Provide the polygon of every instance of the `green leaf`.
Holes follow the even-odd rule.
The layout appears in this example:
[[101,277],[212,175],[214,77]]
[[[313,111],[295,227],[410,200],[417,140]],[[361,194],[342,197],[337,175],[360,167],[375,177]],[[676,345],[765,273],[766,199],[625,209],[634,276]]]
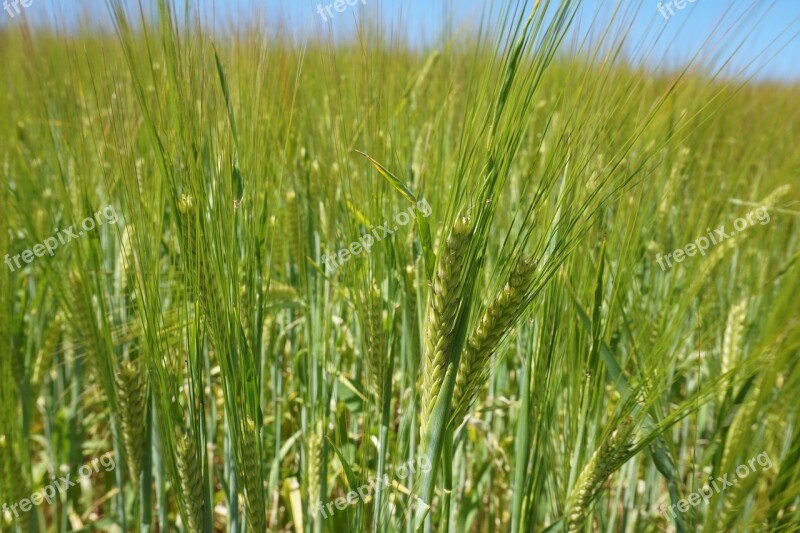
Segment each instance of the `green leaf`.
[[[420,239],[423,250],[425,265],[425,269],[428,280],[432,279],[435,260],[435,255],[433,251],[431,234],[429,225],[426,218],[417,210],[415,210],[415,218],[419,229]],[[386,180],[405,198],[413,205],[417,204],[417,198],[405,184],[401,180],[373,158],[367,154],[356,149],[355,152],[365,157]]]
[[344,455],[340,450],[333,442],[329,436],[327,439],[330,445],[335,452],[337,456],[340,460],[343,466],[349,485],[348,489],[353,489],[361,485],[360,481],[347,460]]

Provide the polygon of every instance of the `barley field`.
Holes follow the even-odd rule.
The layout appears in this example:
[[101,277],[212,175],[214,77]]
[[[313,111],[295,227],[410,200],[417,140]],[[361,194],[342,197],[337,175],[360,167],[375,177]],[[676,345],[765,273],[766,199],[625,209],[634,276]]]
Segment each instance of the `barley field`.
[[[800,18],[787,17],[767,49],[742,62],[770,2],[727,3],[701,49],[677,65],[660,59],[659,28],[688,25],[692,10],[671,2],[593,3],[565,0],[481,2],[471,23],[448,22],[424,44],[401,37],[402,16],[374,0],[306,4],[303,14],[316,28],[302,37],[267,3],[231,24],[215,19],[202,2],[110,0],[90,2],[74,26],[32,19],[45,0],[5,2],[0,25],[0,72],[4,85],[0,148],[0,532],[10,532],[568,532],[800,532],[800,82],[758,76],[778,52],[800,59]],[[79,3],[53,1],[63,13]],[[632,30],[644,18],[648,32]]]

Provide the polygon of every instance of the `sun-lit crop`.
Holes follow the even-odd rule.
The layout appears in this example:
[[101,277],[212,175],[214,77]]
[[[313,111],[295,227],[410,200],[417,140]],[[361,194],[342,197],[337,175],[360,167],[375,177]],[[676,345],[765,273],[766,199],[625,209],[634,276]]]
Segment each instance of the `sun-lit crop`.
[[[194,3],[109,1],[74,29],[25,22],[37,1],[0,25],[0,71],[5,82],[0,148],[0,464],[0,532],[528,531],[796,531],[800,520],[800,226],[800,86],[727,75],[702,53],[677,70],[636,55],[654,45],[628,28],[637,15],[652,17],[651,30],[693,16],[687,8],[663,21],[655,6],[601,5],[586,23],[584,1],[485,2],[484,18],[422,46],[395,39],[389,25],[370,19],[371,2],[333,4],[324,24],[356,23],[353,37],[337,38],[323,30],[302,40],[281,24],[259,25],[256,17],[220,31]],[[712,36],[745,43],[749,35],[729,13]]]

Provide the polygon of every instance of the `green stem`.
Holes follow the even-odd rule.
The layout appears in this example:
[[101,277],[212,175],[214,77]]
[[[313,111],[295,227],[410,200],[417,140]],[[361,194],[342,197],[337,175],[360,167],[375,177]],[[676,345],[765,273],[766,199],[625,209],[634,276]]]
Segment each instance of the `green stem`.
[[139,499],[140,513],[140,529],[141,533],[146,533],[151,530],[153,505],[152,504],[152,487],[153,477],[152,470],[153,413],[153,404],[149,407],[146,416],[144,457],[142,463],[142,472],[140,478],[140,495]]
[[458,359],[457,357],[450,364],[444,378],[440,392],[432,412],[427,442],[427,448],[425,452],[432,467],[429,471],[424,473],[420,483],[420,497],[415,512],[415,528],[418,530],[422,528],[431,507],[435,488],[438,460],[442,452],[450,414],[450,409],[457,371]]
[[240,532],[243,524],[240,517],[239,503],[238,499],[239,489],[237,479],[235,463],[235,451],[230,438],[230,432],[227,427],[230,423],[229,416],[225,415],[226,434],[225,437],[225,471],[229,486],[228,494],[228,498],[230,510],[230,531],[235,532]]
[[[380,428],[377,472],[376,478],[380,480],[384,479],[386,453],[385,452],[386,446],[388,442],[388,430],[387,411],[386,404],[390,403],[388,399],[384,399],[384,413]],[[373,524],[372,531],[377,532],[381,530],[379,528],[382,505],[382,483],[377,483],[375,490],[373,517]]]
[[443,501],[442,524],[440,530],[444,533],[448,533],[450,529],[450,524],[451,504],[453,483],[452,468],[454,455],[453,450],[454,427],[450,423],[445,435],[443,463],[443,476],[444,486]]
[[[378,462],[377,479],[384,479],[385,467],[386,450],[388,446],[388,430],[391,420],[392,379],[394,362],[394,351],[392,347],[394,344],[394,336],[390,334],[389,343],[389,364],[384,377],[384,383],[382,389],[382,414],[379,439],[379,453]],[[379,531],[381,508],[382,510],[382,484],[378,483],[376,487],[374,503],[373,522],[373,531]],[[396,318],[392,316],[392,324]]]
[[[159,531],[167,531],[169,523],[168,520],[168,513],[169,509],[168,502],[166,473],[164,459],[160,453],[152,454],[154,465],[155,476],[156,498],[158,502],[158,523]],[[154,432],[154,447],[158,450],[162,449],[161,437],[159,432]],[[159,416],[153,409],[153,416]],[[155,406],[155,398],[153,405]]]
[[513,493],[513,499],[510,532],[515,533],[523,530],[521,522],[523,502],[526,493],[525,489],[526,485],[525,481],[528,463],[528,456],[530,448],[530,427],[528,422],[530,405],[530,383],[532,367],[532,350],[526,350],[524,370],[521,379],[520,399],[521,403],[517,421],[517,428],[515,442],[515,469],[514,482],[512,487]]

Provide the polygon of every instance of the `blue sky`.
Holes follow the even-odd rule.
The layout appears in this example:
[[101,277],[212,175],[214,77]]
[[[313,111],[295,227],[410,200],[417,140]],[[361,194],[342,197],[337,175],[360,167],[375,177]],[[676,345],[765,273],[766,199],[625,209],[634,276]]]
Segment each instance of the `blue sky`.
[[[597,35],[614,12],[616,5],[629,23],[625,28],[629,44],[626,49],[633,62],[659,67],[677,68],[697,54],[707,65],[718,66],[736,50],[736,55],[725,71],[728,75],[753,75],[759,79],[800,81],[800,0],[625,0],[620,2],[596,0],[584,0],[572,37],[579,40],[587,33]],[[477,25],[488,6],[497,12],[503,0],[349,0],[357,3],[340,13],[333,9],[334,17],[324,21],[316,6],[334,5],[335,0],[192,0],[210,18],[215,17],[217,27],[224,27],[224,21],[243,21],[264,20],[267,25],[281,24],[300,40],[316,35],[327,35],[330,31],[338,38],[351,37],[356,19],[377,17],[394,39],[400,38],[418,46],[426,46],[436,42],[448,22],[453,31],[462,32]],[[97,19],[107,19],[105,0],[27,0],[33,3],[23,11],[33,21],[49,20],[65,27],[74,27],[81,13]],[[18,16],[12,19],[5,11],[0,11],[0,24],[9,25],[19,22]],[[672,4],[672,16],[666,5]]]

